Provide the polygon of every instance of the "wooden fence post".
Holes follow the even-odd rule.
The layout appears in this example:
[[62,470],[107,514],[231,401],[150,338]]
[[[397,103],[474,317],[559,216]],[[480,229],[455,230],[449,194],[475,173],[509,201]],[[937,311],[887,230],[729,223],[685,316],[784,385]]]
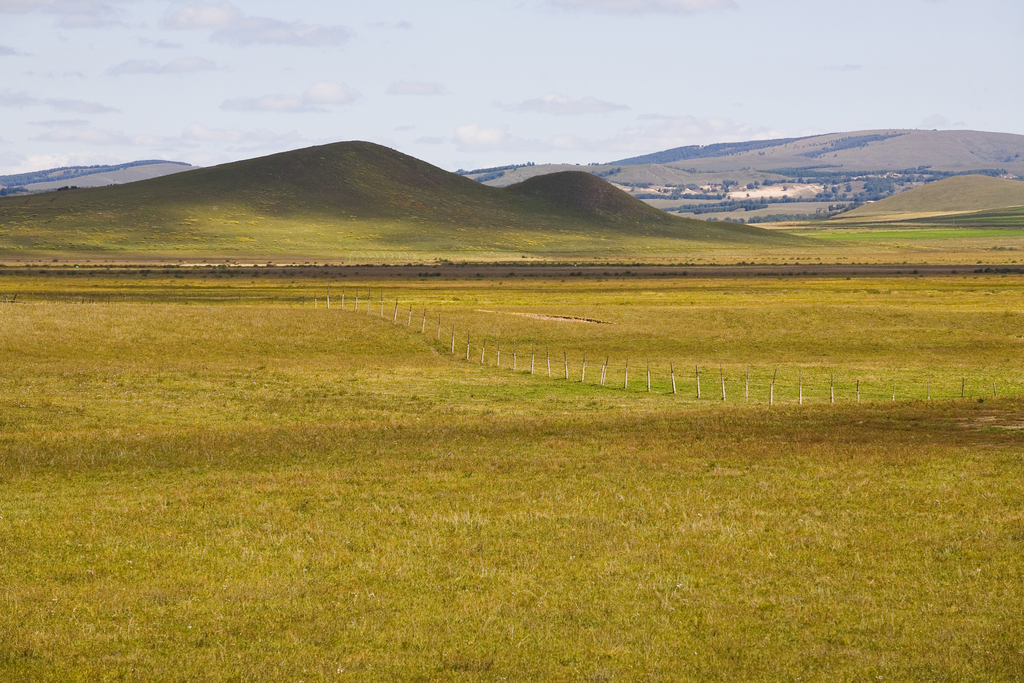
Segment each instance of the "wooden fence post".
[[438,342],[440,338],[441,322],[441,315],[439,312],[438,316],[437,331],[436,333],[437,337]]
[[545,348],[547,367],[547,375],[550,379],[551,375],[551,369],[550,360],[549,345],[546,343]]
[[471,336],[471,330],[467,330],[467,340],[466,357],[466,361],[470,360]]
[[455,353],[455,326],[454,322],[452,326],[451,343],[451,352],[453,356]]
[[697,399],[701,399],[701,391],[699,370],[699,366],[695,365],[696,389]]
[[582,362],[581,379],[581,383],[585,383],[586,363],[586,352],[584,349],[583,354]]
[[803,400],[802,389],[802,369],[798,369],[798,405],[802,405]]
[[625,360],[625,364],[624,385],[624,389],[628,391],[628,355]]
[[860,381],[859,378],[856,382],[856,397],[857,403],[859,403],[861,399],[860,385]]
[[674,372],[674,365],[670,360],[670,372],[672,392],[673,396],[677,393],[676,388],[676,384]]
[[484,365],[485,360],[486,338],[482,342],[481,346],[480,365]]
[[343,286],[343,292],[341,304],[342,309],[343,311],[345,307],[345,303],[347,286]]
[[497,340],[496,343],[497,347],[496,348],[496,367],[500,367],[500,340]]
[[567,358],[567,350],[563,349],[564,373],[564,379],[567,380],[569,379],[568,367]]
[[649,359],[646,359],[646,370],[647,390],[649,394],[651,391],[651,381],[650,368]]
[[830,372],[830,403],[833,404],[835,403],[834,388],[834,372]]
[[606,361],[602,367],[600,383],[601,387],[605,386],[607,370],[609,359],[606,355]]
[[326,306],[329,311],[330,307],[330,285],[328,285],[327,288],[326,302]]
[[407,324],[407,327],[411,327],[411,323],[413,312],[413,307],[414,306],[410,305]]
[[358,287],[356,290],[354,302],[354,309],[352,310],[357,311],[358,309]]
[[745,380],[744,401],[745,403],[749,402],[749,364],[745,374]]
[[726,400],[726,387],[724,377],[724,371],[720,363],[720,371],[722,394],[722,401],[725,402]]
[[777,374],[777,367],[773,373],[773,377],[770,386],[769,406],[773,406],[774,402],[774,388],[776,380]]
[[966,378],[962,377],[961,398],[965,398],[965,390]]
[[531,357],[530,374],[533,375],[535,374],[535,361],[536,351],[535,344],[532,345]]
[[[382,318],[384,315],[384,295],[383,290],[381,290],[380,303],[380,314]],[[396,306],[397,306],[397,302],[396,301]]]
[[425,325],[427,313],[426,309],[424,309],[421,327],[421,335],[425,335]]
[[396,299],[395,307],[394,311],[393,324],[397,324],[397,319],[399,304],[399,303]]

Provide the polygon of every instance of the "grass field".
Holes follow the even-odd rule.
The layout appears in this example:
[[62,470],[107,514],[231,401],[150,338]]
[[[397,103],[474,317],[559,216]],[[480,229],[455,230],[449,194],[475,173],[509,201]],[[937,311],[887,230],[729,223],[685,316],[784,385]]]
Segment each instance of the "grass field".
[[[151,303],[46,303],[69,285],[53,278],[4,280],[20,303],[0,306],[4,370],[0,380],[0,680],[929,680],[1018,680],[1024,668],[1024,465],[1021,461],[1023,283],[1018,275],[938,278],[537,281],[347,282],[345,311],[335,290],[328,311],[322,281],[179,283],[170,278],[144,283],[97,277],[89,283],[96,293],[152,292]],[[354,291],[385,286],[385,317],[351,309]],[[555,377],[528,373],[526,352],[544,343],[552,350]],[[697,400],[693,377],[679,373],[679,394],[672,395],[665,368],[706,367],[705,394]],[[597,364],[578,382],[582,352],[613,359],[605,388]],[[747,404],[738,390],[749,365],[756,380]],[[767,406],[768,375],[780,369],[775,406]],[[636,362],[637,377],[623,390],[622,360]],[[656,368],[653,391],[647,393],[640,358]],[[527,317],[523,314],[600,319],[608,324]],[[729,384],[729,401],[718,396],[719,364]],[[823,382],[833,374],[840,391],[833,405]],[[574,381],[559,379],[564,348]],[[851,381],[864,381],[864,401],[855,403]],[[456,355],[449,353],[451,325],[459,334]],[[466,363],[464,333],[471,328],[474,341]],[[808,393],[798,406],[797,373]],[[517,371],[511,369],[511,341],[517,342]],[[894,377],[903,396],[887,396]]]

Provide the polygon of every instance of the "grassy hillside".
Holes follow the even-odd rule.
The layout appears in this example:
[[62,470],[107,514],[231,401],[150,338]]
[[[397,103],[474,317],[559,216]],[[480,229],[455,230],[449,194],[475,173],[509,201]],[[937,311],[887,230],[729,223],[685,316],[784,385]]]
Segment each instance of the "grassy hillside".
[[121,186],[0,199],[0,248],[9,254],[16,251],[112,254],[238,254],[370,258],[422,258],[427,255],[483,258],[507,256],[598,255],[686,252],[686,242],[695,240],[773,244],[790,243],[795,239],[741,226],[714,226],[663,215],[590,175],[575,184],[604,197],[597,206],[573,196],[572,176],[541,180],[518,190],[493,189],[377,144],[350,142],[309,148]]
[[877,202],[865,205],[841,215],[837,220],[904,220],[909,218],[928,217],[953,213],[962,213],[1004,209],[1024,206],[1024,182],[977,175],[953,177],[904,192]]

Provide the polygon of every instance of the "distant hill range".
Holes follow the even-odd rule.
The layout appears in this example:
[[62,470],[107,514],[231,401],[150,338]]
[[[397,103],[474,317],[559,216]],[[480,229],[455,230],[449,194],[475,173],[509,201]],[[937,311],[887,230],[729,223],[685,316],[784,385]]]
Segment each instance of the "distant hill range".
[[936,131],[892,129],[832,134],[808,137],[684,147],[611,162],[615,165],[680,164],[706,172],[735,171],[746,169],[765,171],[781,171],[781,175],[791,175],[795,172],[827,169],[864,172],[899,171],[922,168],[939,171],[958,172],[997,169],[1024,176],[1024,136],[972,131]]
[[658,209],[696,217],[751,222],[827,216],[860,204],[876,201],[922,185],[961,174],[977,174],[1024,178],[1024,135],[968,131],[938,131],[886,129],[803,137],[681,147],[584,167],[529,164],[462,172],[466,176],[496,187],[513,184],[530,177],[570,169],[583,170],[606,179]]
[[792,243],[801,239],[747,226],[716,225],[673,216],[650,207],[591,174],[573,171],[546,176],[506,189],[488,187],[386,147],[364,142],[349,142],[313,147],[116,186],[0,198],[0,251],[69,252],[102,255],[248,255],[387,260],[444,257],[486,259],[560,255],[576,257],[663,253],[684,255],[693,241],[768,245]]
[[12,175],[0,176],[0,188],[23,188],[28,191],[48,191],[70,186],[81,187],[95,187],[132,182],[159,177],[195,168],[188,163],[162,160],[143,160],[116,165],[101,165],[62,167]]

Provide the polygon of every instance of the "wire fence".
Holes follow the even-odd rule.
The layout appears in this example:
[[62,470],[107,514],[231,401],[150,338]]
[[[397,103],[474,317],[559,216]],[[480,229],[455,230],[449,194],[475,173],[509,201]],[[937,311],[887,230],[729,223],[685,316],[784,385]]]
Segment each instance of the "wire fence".
[[[334,299],[334,307],[378,317],[422,335],[436,349],[462,361],[545,378],[590,385],[623,392],[672,394],[697,400],[772,405],[778,403],[838,403],[916,400],[981,399],[991,397],[1024,395],[1024,374],[995,376],[974,370],[955,375],[945,370],[915,369],[863,372],[813,365],[803,366],[682,363],[672,360],[622,354],[617,356],[593,350],[556,346],[536,340],[519,341],[476,332],[469,326],[445,320],[443,314],[386,298],[383,289],[368,288],[365,294],[345,291]],[[314,300],[314,306],[332,307],[330,294]]]
[[[614,355],[596,350],[555,346],[535,339],[519,341],[473,331],[470,326],[444,319],[444,314],[386,298],[384,288],[368,286],[366,290],[342,288],[341,296],[333,296],[333,308],[382,318],[420,334],[436,349],[463,361],[519,373],[633,393],[671,394],[696,400],[760,404],[965,399],[1024,395],[1024,372],[1019,376],[1004,372],[997,376],[974,370],[955,375],[946,370],[915,369],[861,372],[840,368],[754,364],[684,362],[629,354]],[[79,292],[22,292],[2,299],[6,303],[114,304],[118,303],[235,304],[277,304],[332,308],[332,297],[328,288],[326,295],[303,293],[217,291]]]

